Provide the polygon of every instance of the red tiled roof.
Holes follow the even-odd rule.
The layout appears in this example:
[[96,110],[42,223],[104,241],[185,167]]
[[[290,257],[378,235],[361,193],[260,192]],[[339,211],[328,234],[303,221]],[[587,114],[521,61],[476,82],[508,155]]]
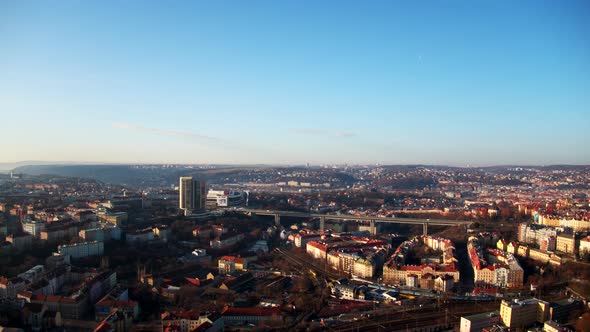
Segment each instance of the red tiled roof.
[[236,263],[241,264],[243,264],[245,260],[244,259],[244,258],[232,256],[222,256],[220,259],[220,260],[233,261]]
[[327,251],[327,246],[321,244],[315,241],[311,241],[306,244],[308,245],[323,251]]
[[201,283],[199,279],[197,278],[187,278],[189,277],[186,278],[184,279],[193,285],[198,286],[200,286]]

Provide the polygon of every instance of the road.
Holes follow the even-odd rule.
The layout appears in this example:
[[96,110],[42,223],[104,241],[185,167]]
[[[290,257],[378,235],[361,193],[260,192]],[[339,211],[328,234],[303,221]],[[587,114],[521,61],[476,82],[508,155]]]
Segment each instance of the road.
[[434,219],[402,218],[395,218],[372,216],[360,216],[340,214],[341,215],[333,214],[320,214],[300,212],[272,210],[250,209],[238,209],[237,212],[250,213],[260,215],[266,215],[273,216],[277,215],[281,217],[310,218],[315,218],[327,220],[339,220],[372,221],[379,223],[416,224],[422,225],[424,224],[438,226],[468,225],[473,223],[473,221],[452,220]]

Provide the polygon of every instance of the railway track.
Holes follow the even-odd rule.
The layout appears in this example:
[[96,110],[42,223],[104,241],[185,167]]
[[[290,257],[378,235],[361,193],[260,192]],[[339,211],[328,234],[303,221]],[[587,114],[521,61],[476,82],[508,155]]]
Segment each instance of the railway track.
[[342,276],[336,272],[329,270],[329,269],[317,266],[315,263],[305,260],[279,248],[275,248],[274,252],[280,255],[285,258],[290,262],[296,265],[312,270],[316,273],[319,273],[330,278],[334,279],[338,279]]

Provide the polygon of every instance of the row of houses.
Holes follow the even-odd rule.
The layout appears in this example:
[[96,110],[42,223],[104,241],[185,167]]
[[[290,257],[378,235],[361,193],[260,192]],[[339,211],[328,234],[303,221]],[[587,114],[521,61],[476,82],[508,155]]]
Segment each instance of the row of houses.
[[[28,284],[25,290],[18,291],[16,298],[23,299],[27,303],[32,303],[46,306],[50,312],[59,312],[64,319],[79,319],[86,315],[95,303],[102,297],[115,287],[117,280],[115,272],[107,271],[100,272],[63,270],[62,272],[48,271],[39,282]],[[60,295],[62,288],[66,285],[78,285],[74,288],[69,290],[66,294]]]
[[[430,289],[434,289],[436,283],[440,283],[442,290],[447,291],[453,288],[455,283],[460,277],[460,273],[456,264],[457,260],[454,256],[454,246],[452,241],[443,238],[428,236],[420,236],[404,242],[399,246],[389,260],[383,265],[383,282],[396,285],[406,285],[412,287],[418,287]],[[422,264],[406,264],[411,255],[412,249],[423,246],[439,253],[437,257],[428,257],[421,260]]]
[[363,237],[347,236],[343,237],[330,237],[306,242],[306,252],[313,257],[324,261],[330,266],[335,269],[349,274],[364,278],[372,278],[375,274],[377,266],[382,264],[385,256],[389,247],[383,240],[375,240]]
[[524,280],[524,272],[514,255],[497,249],[487,248],[486,243],[490,245],[489,241],[485,241],[485,234],[469,237],[467,246],[470,262],[474,272],[474,282],[477,287],[488,287],[515,288],[522,287]]
[[521,257],[529,258],[538,262],[542,264],[547,264],[547,263],[558,266],[561,265],[563,260],[561,256],[554,252],[541,249],[531,248],[529,246],[522,244],[513,241],[509,242],[503,239],[499,239],[497,243],[496,248],[507,253]]

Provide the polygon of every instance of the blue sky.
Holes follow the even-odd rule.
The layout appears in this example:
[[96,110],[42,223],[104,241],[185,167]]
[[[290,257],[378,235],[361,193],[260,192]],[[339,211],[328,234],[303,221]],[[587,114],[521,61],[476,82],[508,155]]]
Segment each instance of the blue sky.
[[0,138],[3,148],[0,163],[22,160],[121,162],[263,163],[419,163],[460,165],[590,163],[590,4],[585,1],[143,1],[0,1]]

